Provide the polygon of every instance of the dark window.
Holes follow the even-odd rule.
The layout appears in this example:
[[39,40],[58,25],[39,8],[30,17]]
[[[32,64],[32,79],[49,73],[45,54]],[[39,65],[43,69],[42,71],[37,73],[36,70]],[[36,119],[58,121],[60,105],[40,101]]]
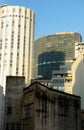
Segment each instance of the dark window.
[[22,129],[20,127],[20,123],[17,123],[17,130],[18,130]]
[[11,124],[12,130],[14,130],[14,123]]
[[9,123],[6,123],[6,130],[9,130]]
[[12,113],[12,107],[7,107],[7,115],[11,115]]

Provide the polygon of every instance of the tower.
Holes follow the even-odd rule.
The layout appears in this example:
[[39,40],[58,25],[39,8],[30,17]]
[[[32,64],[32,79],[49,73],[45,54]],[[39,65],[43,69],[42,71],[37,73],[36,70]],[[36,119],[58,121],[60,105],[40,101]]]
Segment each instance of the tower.
[[33,49],[34,31],[34,13],[33,11],[29,9],[24,7],[16,6],[2,5],[0,8],[0,85],[5,87],[5,84],[6,76],[12,75],[10,76],[25,76],[25,83],[29,84],[30,80],[32,76],[32,63],[33,53],[32,55]]
[[57,33],[53,35],[50,35],[42,37],[36,40],[34,44],[34,51],[35,49],[34,56],[34,69],[33,73],[34,72],[33,76],[35,79],[35,76],[40,75],[42,75],[45,79],[49,79],[50,80],[52,76],[52,71],[56,71],[60,69],[61,66],[68,66],[70,68],[73,62],[73,60],[75,57],[75,43],[83,41],[82,40],[82,38],[80,34],[75,32],[60,32],[62,33]]

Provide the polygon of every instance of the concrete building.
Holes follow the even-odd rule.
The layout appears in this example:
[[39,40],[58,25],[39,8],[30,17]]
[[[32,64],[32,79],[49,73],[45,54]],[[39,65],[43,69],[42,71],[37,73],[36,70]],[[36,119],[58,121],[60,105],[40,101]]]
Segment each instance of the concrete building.
[[68,69],[67,74],[65,77],[64,90],[64,92],[68,93],[73,94],[72,85],[72,72],[73,71],[69,70]]
[[81,111],[81,130],[84,130],[84,109],[82,110]]
[[29,9],[24,7],[16,6],[2,5],[0,8],[0,85],[4,87],[5,86],[6,76],[25,76],[25,81],[27,84],[29,83],[32,76],[32,65],[33,53],[32,55],[33,49],[34,31],[34,13],[33,11]]
[[25,88],[24,87],[23,94],[23,113],[22,118],[23,116],[22,125],[22,130],[80,130],[80,97],[73,95],[65,93],[52,89],[48,88],[45,86],[37,82],[34,82],[29,86]]
[[4,113],[4,98],[3,91],[3,87],[0,86],[0,130],[3,130],[3,125]]
[[35,78],[37,79],[33,79],[32,78],[31,83],[38,82],[50,88],[52,87],[51,84],[51,80],[49,80],[42,78]]
[[78,42],[76,43],[75,44],[75,58],[76,58],[81,54],[84,49],[84,43]]
[[83,42],[82,41],[82,39],[80,34],[79,33],[69,32],[64,32],[60,33],[57,33],[53,35],[50,35],[42,37],[36,40],[34,44],[34,48],[35,52],[34,53],[34,65],[33,70],[34,68],[33,74],[33,78],[36,78],[37,75],[42,75],[43,77],[43,78],[47,79],[51,79],[52,75],[52,71],[60,70],[59,69],[61,64],[62,65],[66,65],[70,67],[73,62],[73,59],[77,56],[77,52],[75,52],[75,43]]
[[5,101],[5,105],[4,120],[4,130],[21,130],[21,126],[22,112],[22,104],[23,90],[25,83],[25,78],[23,77],[11,76],[7,76],[6,85],[6,90]]
[[72,90],[73,94],[75,94],[81,96],[81,108],[84,109],[84,50],[74,62],[72,66]]
[[65,77],[67,73],[65,70],[60,70],[56,71],[53,71],[52,74],[51,84],[52,88],[57,90],[64,91]]
[[51,80],[46,79],[41,76],[39,76],[35,79],[32,79],[31,82],[32,83],[37,81],[38,82],[50,88],[51,88],[61,91],[72,94],[72,72],[73,71],[69,70],[69,67],[64,65],[61,65],[60,68],[60,70],[54,71],[52,71],[52,76]]

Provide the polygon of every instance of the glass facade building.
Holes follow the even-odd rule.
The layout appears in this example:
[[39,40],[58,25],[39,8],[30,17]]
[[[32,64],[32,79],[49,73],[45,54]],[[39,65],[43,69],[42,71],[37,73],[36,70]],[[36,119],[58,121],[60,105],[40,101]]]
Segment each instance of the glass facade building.
[[50,35],[42,37],[35,41],[34,46],[34,62],[33,71],[33,75],[34,79],[37,75],[41,75],[46,79],[51,79],[52,73],[52,71],[57,70],[59,70],[61,65],[66,65],[70,67],[73,62],[73,60],[75,57],[75,43],[80,42],[82,42],[82,38],[80,34],[79,33],[69,32],[61,32],[63,33],[58,33],[54,35]]

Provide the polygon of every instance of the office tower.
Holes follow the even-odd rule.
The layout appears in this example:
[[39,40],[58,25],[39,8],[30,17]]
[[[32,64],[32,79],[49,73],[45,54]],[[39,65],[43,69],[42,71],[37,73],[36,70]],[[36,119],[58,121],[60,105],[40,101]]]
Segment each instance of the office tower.
[[5,86],[6,76],[10,75],[13,76],[25,76],[26,81],[24,82],[28,83],[30,82],[32,71],[32,59],[33,53],[32,55],[33,50],[33,46],[34,32],[34,13],[33,11],[29,9],[24,7],[16,6],[2,5],[0,8],[0,84],[3,86]]
[[70,68],[72,63],[73,63],[73,59],[74,59],[76,54],[75,53],[75,43],[83,41],[82,40],[82,38],[80,34],[79,33],[69,32],[61,32],[63,33],[59,33],[52,35],[45,36],[40,38],[35,41],[34,46],[34,68],[33,66],[34,71],[33,75],[34,79],[37,75],[42,75],[43,77],[47,79],[51,79],[52,75],[52,71],[55,71],[60,69],[60,66],[68,66],[68,68]]

